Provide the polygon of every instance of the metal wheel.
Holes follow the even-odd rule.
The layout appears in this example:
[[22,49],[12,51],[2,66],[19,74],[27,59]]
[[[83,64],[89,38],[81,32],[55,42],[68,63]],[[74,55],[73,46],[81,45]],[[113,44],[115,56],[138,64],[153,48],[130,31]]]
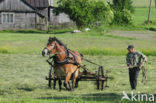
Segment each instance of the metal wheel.
[[[101,66],[101,77],[104,78],[103,66],[102,68]],[[101,90],[103,90],[104,86],[104,80],[102,80],[101,83]]]
[[106,83],[105,87],[109,87],[108,84],[108,76],[107,75],[108,71],[106,71],[105,76],[106,80],[105,81]]
[[51,77],[52,79],[52,69],[49,70],[49,75],[48,84],[49,88],[51,88],[52,82]]
[[99,90],[103,90],[104,84],[104,80],[100,80],[100,78],[104,78],[103,67],[101,66],[99,66],[97,76],[97,89]]
[[[55,76],[54,76],[54,68],[51,66],[49,72],[48,86],[49,86],[49,88],[52,88],[52,84],[54,84],[54,83],[56,84],[56,81],[55,81]],[[52,81],[53,80],[53,81]],[[54,86],[54,85],[53,85]]]

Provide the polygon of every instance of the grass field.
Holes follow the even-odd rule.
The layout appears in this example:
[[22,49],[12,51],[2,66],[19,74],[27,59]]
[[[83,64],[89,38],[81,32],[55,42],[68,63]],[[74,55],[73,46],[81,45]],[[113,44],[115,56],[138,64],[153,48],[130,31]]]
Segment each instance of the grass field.
[[[136,24],[142,24],[147,20],[148,16],[148,10],[150,9],[146,8],[136,8],[135,11],[134,20]],[[151,21],[152,21],[156,22],[156,8],[152,8],[151,17]]]
[[[135,7],[149,7],[150,1],[151,0],[133,0],[133,3]],[[152,0],[152,5],[154,8],[155,4],[155,0]]]
[[[125,57],[123,56],[117,56],[119,57],[113,56],[88,56],[86,55],[85,57],[90,59],[104,66],[104,69],[109,71],[109,75],[112,79],[109,80],[109,88],[106,88],[102,91],[100,91],[96,90],[96,85],[95,87],[94,82],[80,82],[79,87],[80,88],[73,90],[75,91],[70,92],[63,90],[62,92],[58,92],[58,90],[52,90],[47,87],[47,83],[44,78],[47,73],[49,69],[48,68],[49,66],[45,63],[45,59],[38,55],[15,54],[14,54],[1,54],[0,57],[0,72],[0,95],[1,101],[5,101],[3,103],[10,101],[10,103],[13,103],[13,101],[24,101],[24,103],[29,103],[29,102],[33,103],[34,101],[42,103],[57,102],[66,102],[64,103],[70,102],[70,101],[75,103],[82,102],[92,103],[93,102],[111,103],[116,102],[116,103],[120,102],[123,90],[129,93],[131,93],[131,92],[128,80],[128,71],[125,66]],[[156,66],[155,61],[156,63],[156,58],[151,56],[147,58],[150,60],[146,66],[148,68],[148,72],[147,74],[148,80],[146,85],[144,85],[140,82],[142,78],[141,77],[141,73],[140,73],[137,91],[139,91],[142,93],[155,93],[156,88],[154,84],[155,82],[156,75],[154,75],[156,72],[155,68]],[[92,65],[87,64],[90,69],[90,71],[94,71],[96,70],[94,66]]]
[[[0,36],[1,36],[0,41],[0,52],[3,53],[12,53],[19,54],[17,53],[32,54],[39,54],[42,52],[41,51],[47,42],[48,37],[51,36],[55,36],[61,39],[69,48],[78,50],[79,51],[84,54],[97,55],[124,55],[128,52],[127,51],[125,48],[128,46],[126,45],[132,44],[136,45],[137,49],[142,51],[146,54],[155,56],[156,54],[156,47],[155,45],[156,41],[155,36],[156,38],[155,32],[151,32],[147,31],[142,32],[143,35],[138,34],[138,37],[132,36],[125,36],[115,35],[112,33],[108,33],[104,31],[99,32],[97,31],[93,31],[89,32],[85,32],[77,34],[77,35],[69,33],[63,34],[61,35],[57,34],[53,35],[43,34],[31,34],[11,33],[1,33]],[[148,37],[146,34],[146,33],[150,35]],[[129,35],[131,34],[126,34]]]
[[[1,50],[0,59],[0,102],[7,103],[48,103],[52,102],[69,103],[67,102],[77,103],[81,102],[88,103],[98,102],[99,103],[120,103],[122,95],[122,91],[125,91],[130,94],[131,92],[128,79],[128,71],[125,65],[125,59],[126,49],[128,44],[135,44],[137,49],[138,50],[142,50],[146,53],[149,52],[148,61],[146,68],[148,69],[147,76],[147,84],[143,85],[141,82],[141,73],[140,73],[137,91],[135,92],[147,93],[151,93],[156,94],[155,80],[156,76],[155,64],[156,60],[155,56],[151,55],[155,55],[156,45],[156,32],[142,31],[113,31],[109,33],[105,32],[100,32],[92,31],[87,33],[83,32],[84,33],[72,34],[68,33],[64,34],[56,34],[55,36],[62,40],[66,44],[68,44],[68,47],[79,51],[86,55],[85,57],[95,62],[104,66],[104,69],[109,71],[108,76],[112,78],[109,81],[109,88],[105,88],[102,92],[97,90],[94,82],[80,82],[79,88],[71,92],[66,91],[58,92],[58,90],[52,90],[48,88],[45,78],[48,72],[49,65],[45,62],[46,58],[44,58],[40,55],[42,50],[47,42],[48,37],[55,35],[41,34],[35,34],[27,33],[29,34],[13,33],[0,33],[0,52]],[[86,64],[90,71],[97,71],[96,66],[83,62]],[[124,103],[129,101],[122,101]]]

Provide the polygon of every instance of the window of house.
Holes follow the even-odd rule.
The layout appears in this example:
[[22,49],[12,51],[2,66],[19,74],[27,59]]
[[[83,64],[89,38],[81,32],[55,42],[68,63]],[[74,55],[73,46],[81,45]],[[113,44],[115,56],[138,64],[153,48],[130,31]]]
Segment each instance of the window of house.
[[1,17],[2,15],[2,23],[13,23],[14,21],[14,14],[12,13],[2,13]]

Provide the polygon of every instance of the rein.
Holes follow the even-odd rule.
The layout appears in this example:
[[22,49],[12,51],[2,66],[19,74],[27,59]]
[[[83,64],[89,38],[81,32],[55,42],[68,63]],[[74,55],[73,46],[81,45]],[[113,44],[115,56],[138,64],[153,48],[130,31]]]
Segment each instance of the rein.
[[[92,64],[99,66],[102,66],[89,60],[83,57],[83,60]],[[74,53],[72,54],[79,56],[81,56]],[[69,48],[68,50],[70,50]],[[71,52],[72,52],[72,51],[71,50]]]
[[142,71],[142,82],[145,86],[146,82],[146,70],[144,66],[141,67]]

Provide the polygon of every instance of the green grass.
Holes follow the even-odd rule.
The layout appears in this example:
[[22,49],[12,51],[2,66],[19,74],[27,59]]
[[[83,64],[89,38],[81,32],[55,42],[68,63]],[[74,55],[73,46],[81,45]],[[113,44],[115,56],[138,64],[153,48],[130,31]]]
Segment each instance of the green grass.
[[[127,52],[126,48],[128,44],[134,44],[137,50],[144,52],[148,57],[148,61],[145,67],[148,69],[147,76],[148,77],[146,86],[141,83],[141,73],[140,73],[137,91],[144,93],[151,93],[156,94],[155,90],[156,88],[154,84],[155,82],[155,75],[156,60],[155,56],[156,52],[156,38],[155,40],[156,32],[142,31],[143,34],[139,34],[135,31],[131,31],[125,32],[125,35],[120,35],[114,34],[104,30],[102,32],[102,27],[99,33],[98,29],[97,31],[85,32],[74,34],[67,33],[65,34],[43,34],[25,33],[27,34],[19,33],[0,33],[0,96],[0,102],[5,103],[46,103],[53,102],[62,103],[66,103],[70,102],[75,103],[81,102],[88,103],[96,103],[94,102],[103,103],[121,103],[122,92],[124,90],[130,94],[131,91],[128,80],[128,72],[127,68],[125,64],[125,55]],[[105,88],[104,92],[96,90],[96,86],[94,82],[86,81],[88,82],[80,82],[79,88],[71,92],[66,91],[58,92],[58,90],[52,90],[48,88],[47,83],[45,77],[48,73],[49,69],[49,65],[44,61],[48,58],[43,58],[41,55],[41,51],[45,46],[49,37],[50,36],[55,36],[64,42],[68,47],[72,49],[77,50],[84,54],[85,58],[87,58],[99,64],[103,65],[104,69],[108,71],[109,80],[109,84],[110,88]],[[97,71],[97,67],[86,62],[82,62],[90,69],[88,70],[93,72]],[[127,101],[122,101],[124,103],[130,103]],[[135,36],[131,36],[134,32]]]
[[154,39],[156,35],[155,34],[154,32],[145,38],[146,35],[140,35],[137,39],[134,35],[134,37],[130,37],[124,36],[114,35],[110,33],[103,31],[99,32],[95,31],[90,31],[92,32],[84,32],[76,34],[67,33],[65,34],[50,34],[52,35],[44,34],[36,34],[36,35],[28,33],[27,34],[19,33],[0,33],[0,53],[9,54],[41,54],[42,49],[46,46],[47,41],[50,35],[51,36],[55,36],[57,37],[65,43],[70,49],[74,49],[82,53],[90,55],[125,55],[127,52],[126,47],[127,49],[127,45],[132,44],[133,44],[136,46],[137,50],[144,52],[147,55],[155,56],[156,54],[156,40]]
[[[94,102],[103,103],[115,103],[113,102],[119,103],[121,102],[122,92],[122,91],[126,91],[127,93],[131,93],[131,90],[129,85],[128,76],[128,70],[126,66],[125,65],[125,56],[89,56],[85,55],[85,58],[87,58],[95,62],[104,66],[104,69],[109,71],[108,76],[112,78],[110,79],[109,80],[108,85],[111,87],[107,88],[106,88],[102,91],[100,91],[96,90],[96,87],[95,82],[87,81],[89,82],[80,82],[79,86],[80,87],[71,92],[65,91],[63,88],[62,92],[58,92],[58,88],[55,90],[49,89],[47,85],[47,81],[45,80],[45,76],[48,74],[49,66],[45,61],[46,58],[44,58],[40,55],[15,54],[0,54],[0,89],[0,101],[4,103],[47,103],[51,102],[68,103],[68,102],[77,103],[81,102],[88,103],[96,103]],[[156,66],[155,61],[156,63],[156,58],[149,55],[148,60],[149,61],[146,65],[147,70],[147,84],[143,85],[141,82],[142,77],[140,72],[140,74],[138,83],[138,87],[136,93],[139,91],[142,93],[151,93],[156,94],[155,90],[156,88],[154,84],[153,84],[155,81],[156,75],[154,75],[156,72],[155,68]],[[93,71],[93,72],[97,71],[97,67],[93,65],[83,62],[83,64],[86,64],[89,69],[89,71]]]
[[152,23],[148,24],[144,23],[147,21],[149,8],[145,7],[137,8],[139,7],[135,8],[135,10],[133,18],[134,24],[132,25],[123,25],[125,26],[117,25],[112,25],[107,27],[108,29],[119,30],[130,30],[128,31],[133,30],[137,31],[136,30],[138,31],[141,30],[145,30],[156,31],[156,8],[152,8],[151,15],[151,19]]
[[[149,9],[147,8],[136,8],[135,10],[134,21],[135,23],[140,25],[144,23],[146,20],[147,22],[148,14]],[[151,15],[151,21],[152,21],[156,22],[156,8],[152,8]],[[156,25],[156,24],[155,23],[155,25]]]
[[[67,33],[65,34],[45,34],[23,33],[0,33],[0,95],[0,102],[5,103],[50,103],[48,102],[66,103],[70,102],[75,103],[81,102],[88,103],[96,103],[94,102],[103,103],[121,103],[122,91],[124,90],[129,93],[131,92],[128,80],[128,72],[127,68],[125,64],[125,55],[127,52],[126,48],[128,44],[134,44],[138,50],[140,50],[149,55],[148,57],[148,62],[145,67],[148,68],[148,80],[147,85],[141,84],[141,76],[140,74],[139,79],[137,91],[139,91],[142,93],[151,93],[155,94],[155,85],[153,84],[155,81],[155,66],[156,58],[150,55],[155,55],[156,46],[155,32],[143,31],[142,35],[137,34],[137,32],[135,36],[130,36],[125,32],[126,35],[116,35],[101,29],[99,33],[98,31],[85,32],[74,34]],[[108,70],[109,82],[110,89],[106,87],[104,91],[100,91],[96,90],[95,82],[86,81],[88,82],[80,82],[79,88],[71,92],[66,91],[58,92],[58,90],[52,90],[48,88],[47,83],[45,77],[48,73],[49,69],[49,65],[45,61],[46,58],[41,57],[41,51],[45,46],[49,37],[50,36],[55,36],[64,42],[69,48],[77,50],[84,54],[85,58],[87,58],[99,64],[103,65],[105,70]],[[90,71],[97,72],[97,67],[88,63],[84,62],[82,64],[86,64]],[[125,101],[122,102],[125,103]]]
[[35,33],[42,34],[51,34],[49,33],[53,34],[57,34],[69,32],[72,32],[73,28],[69,28],[67,29],[51,29],[48,31],[38,30],[32,29],[28,30],[30,29],[26,30],[28,29],[24,30],[25,29],[21,30],[1,30],[0,33],[29,33],[27,34],[31,33],[34,34],[32,33],[37,34]]
[[[136,7],[149,7],[150,1],[151,0],[133,0],[133,5]],[[155,5],[155,0],[152,0],[152,7],[156,6]]]

